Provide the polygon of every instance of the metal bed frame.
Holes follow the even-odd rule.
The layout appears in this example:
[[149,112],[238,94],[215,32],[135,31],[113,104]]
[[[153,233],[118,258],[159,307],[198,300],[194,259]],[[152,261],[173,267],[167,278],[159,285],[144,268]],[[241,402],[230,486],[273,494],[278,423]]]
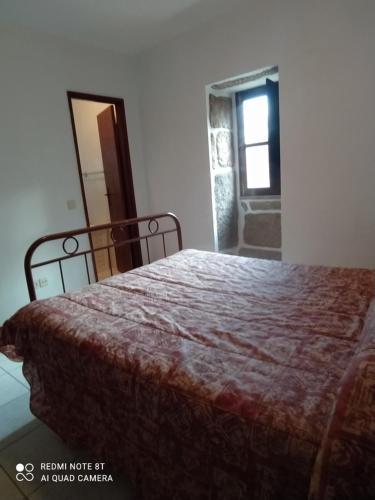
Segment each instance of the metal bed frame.
[[[168,212],[158,214],[123,220],[116,222],[100,225],[86,227],[74,230],[50,234],[42,237],[33,242],[27,251],[24,261],[24,267],[30,301],[37,300],[33,276],[33,269],[54,263],[58,263],[62,287],[64,293],[66,292],[66,288],[62,263],[68,259],[84,256],[88,284],[99,280],[97,274],[95,263],[95,253],[101,251],[107,251],[111,276],[113,275],[113,269],[110,249],[129,245],[140,244],[144,239],[146,243],[147,263],[151,262],[150,256],[149,239],[158,236],[162,237],[164,258],[167,256],[165,235],[171,233],[177,233],[178,250],[182,250],[182,243],[181,228],[179,220],[173,213]],[[62,240],[61,247],[63,251],[64,255],[35,263],[31,263],[35,250],[45,243],[58,240]],[[91,235],[97,231],[102,231],[105,230],[110,230],[110,238],[112,243],[95,248],[93,247]],[[87,234],[89,238],[90,248],[86,250],[80,250],[80,243],[76,236]],[[160,229],[159,221],[164,219],[172,221],[173,225],[170,229]],[[91,279],[87,254],[92,256],[95,277],[95,281]],[[140,236],[139,229],[139,225],[145,222],[148,233]],[[131,227],[135,227],[137,236],[133,237],[129,237],[129,230]],[[74,242],[75,248],[70,251],[66,248],[69,241]],[[118,235],[121,231],[121,238],[115,239],[114,229]]]

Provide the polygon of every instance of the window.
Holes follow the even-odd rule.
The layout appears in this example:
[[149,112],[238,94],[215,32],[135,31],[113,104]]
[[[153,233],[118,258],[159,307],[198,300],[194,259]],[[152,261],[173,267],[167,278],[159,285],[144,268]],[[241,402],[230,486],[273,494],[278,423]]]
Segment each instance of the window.
[[241,196],[262,195],[280,195],[280,150],[279,127],[278,83],[267,79],[265,85],[236,93],[240,178]]

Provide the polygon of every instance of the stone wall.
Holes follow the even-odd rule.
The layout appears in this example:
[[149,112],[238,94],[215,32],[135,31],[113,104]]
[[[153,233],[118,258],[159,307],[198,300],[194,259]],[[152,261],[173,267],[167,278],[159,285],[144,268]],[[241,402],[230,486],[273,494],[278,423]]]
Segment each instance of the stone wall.
[[238,251],[239,255],[276,260],[281,260],[281,203],[280,199],[240,199],[240,219],[241,243]]
[[209,96],[209,123],[210,143],[211,165],[211,173],[213,184],[214,206],[216,218],[217,232],[218,250],[230,249],[238,246],[238,214],[237,191],[237,181],[234,158],[233,131],[233,119],[232,98],[229,97],[211,94]]

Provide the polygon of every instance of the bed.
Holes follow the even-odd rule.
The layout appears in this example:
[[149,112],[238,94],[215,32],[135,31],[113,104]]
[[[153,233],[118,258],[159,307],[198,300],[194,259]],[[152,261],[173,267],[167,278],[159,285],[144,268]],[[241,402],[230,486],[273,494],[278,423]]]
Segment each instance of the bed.
[[[375,272],[371,270],[302,266],[181,248],[177,253],[86,287],[44,300],[33,300],[3,325],[0,341],[4,352],[13,346],[24,359],[24,373],[31,386],[31,410],[67,442],[120,467],[135,484],[138,497],[149,500],[270,500],[375,499]],[[175,228],[182,247],[181,233]]]

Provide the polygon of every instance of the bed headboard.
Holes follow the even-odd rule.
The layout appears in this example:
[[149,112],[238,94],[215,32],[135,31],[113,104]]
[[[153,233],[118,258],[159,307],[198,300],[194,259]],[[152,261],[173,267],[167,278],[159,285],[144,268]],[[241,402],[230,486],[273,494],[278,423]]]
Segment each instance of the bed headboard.
[[[105,224],[86,227],[74,230],[50,234],[37,239],[28,249],[24,260],[24,267],[30,301],[37,300],[33,274],[33,269],[52,264],[58,265],[62,288],[64,294],[66,290],[63,263],[67,260],[83,256],[88,284],[99,280],[95,262],[95,255],[99,252],[107,252],[110,274],[113,275],[113,251],[126,245],[133,247],[138,246],[139,257],[134,267],[142,265],[144,260],[151,263],[149,239],[159,236],[161,250],[157,255],[167,257],[166,242],[166,235],[174,232],[177,237],[177,244],[178,250],[182,250],[182,239],[180,222],[173,213],[168,212],[136,218]],[[35,263],[31,262],[35,251],[48,242],[56,242],[53,253],[60,253],[57,256],[41,260]],[[104,230],[108,231],[110,243],[98,246],[93,246],[93,236],[99,231],[103,232]],[[79,240],[82,235],[87,235],[86,246]],[[88,259],[88,255],[92,257],[91,263]],[[90,273],[90,264],[93,269]]]

